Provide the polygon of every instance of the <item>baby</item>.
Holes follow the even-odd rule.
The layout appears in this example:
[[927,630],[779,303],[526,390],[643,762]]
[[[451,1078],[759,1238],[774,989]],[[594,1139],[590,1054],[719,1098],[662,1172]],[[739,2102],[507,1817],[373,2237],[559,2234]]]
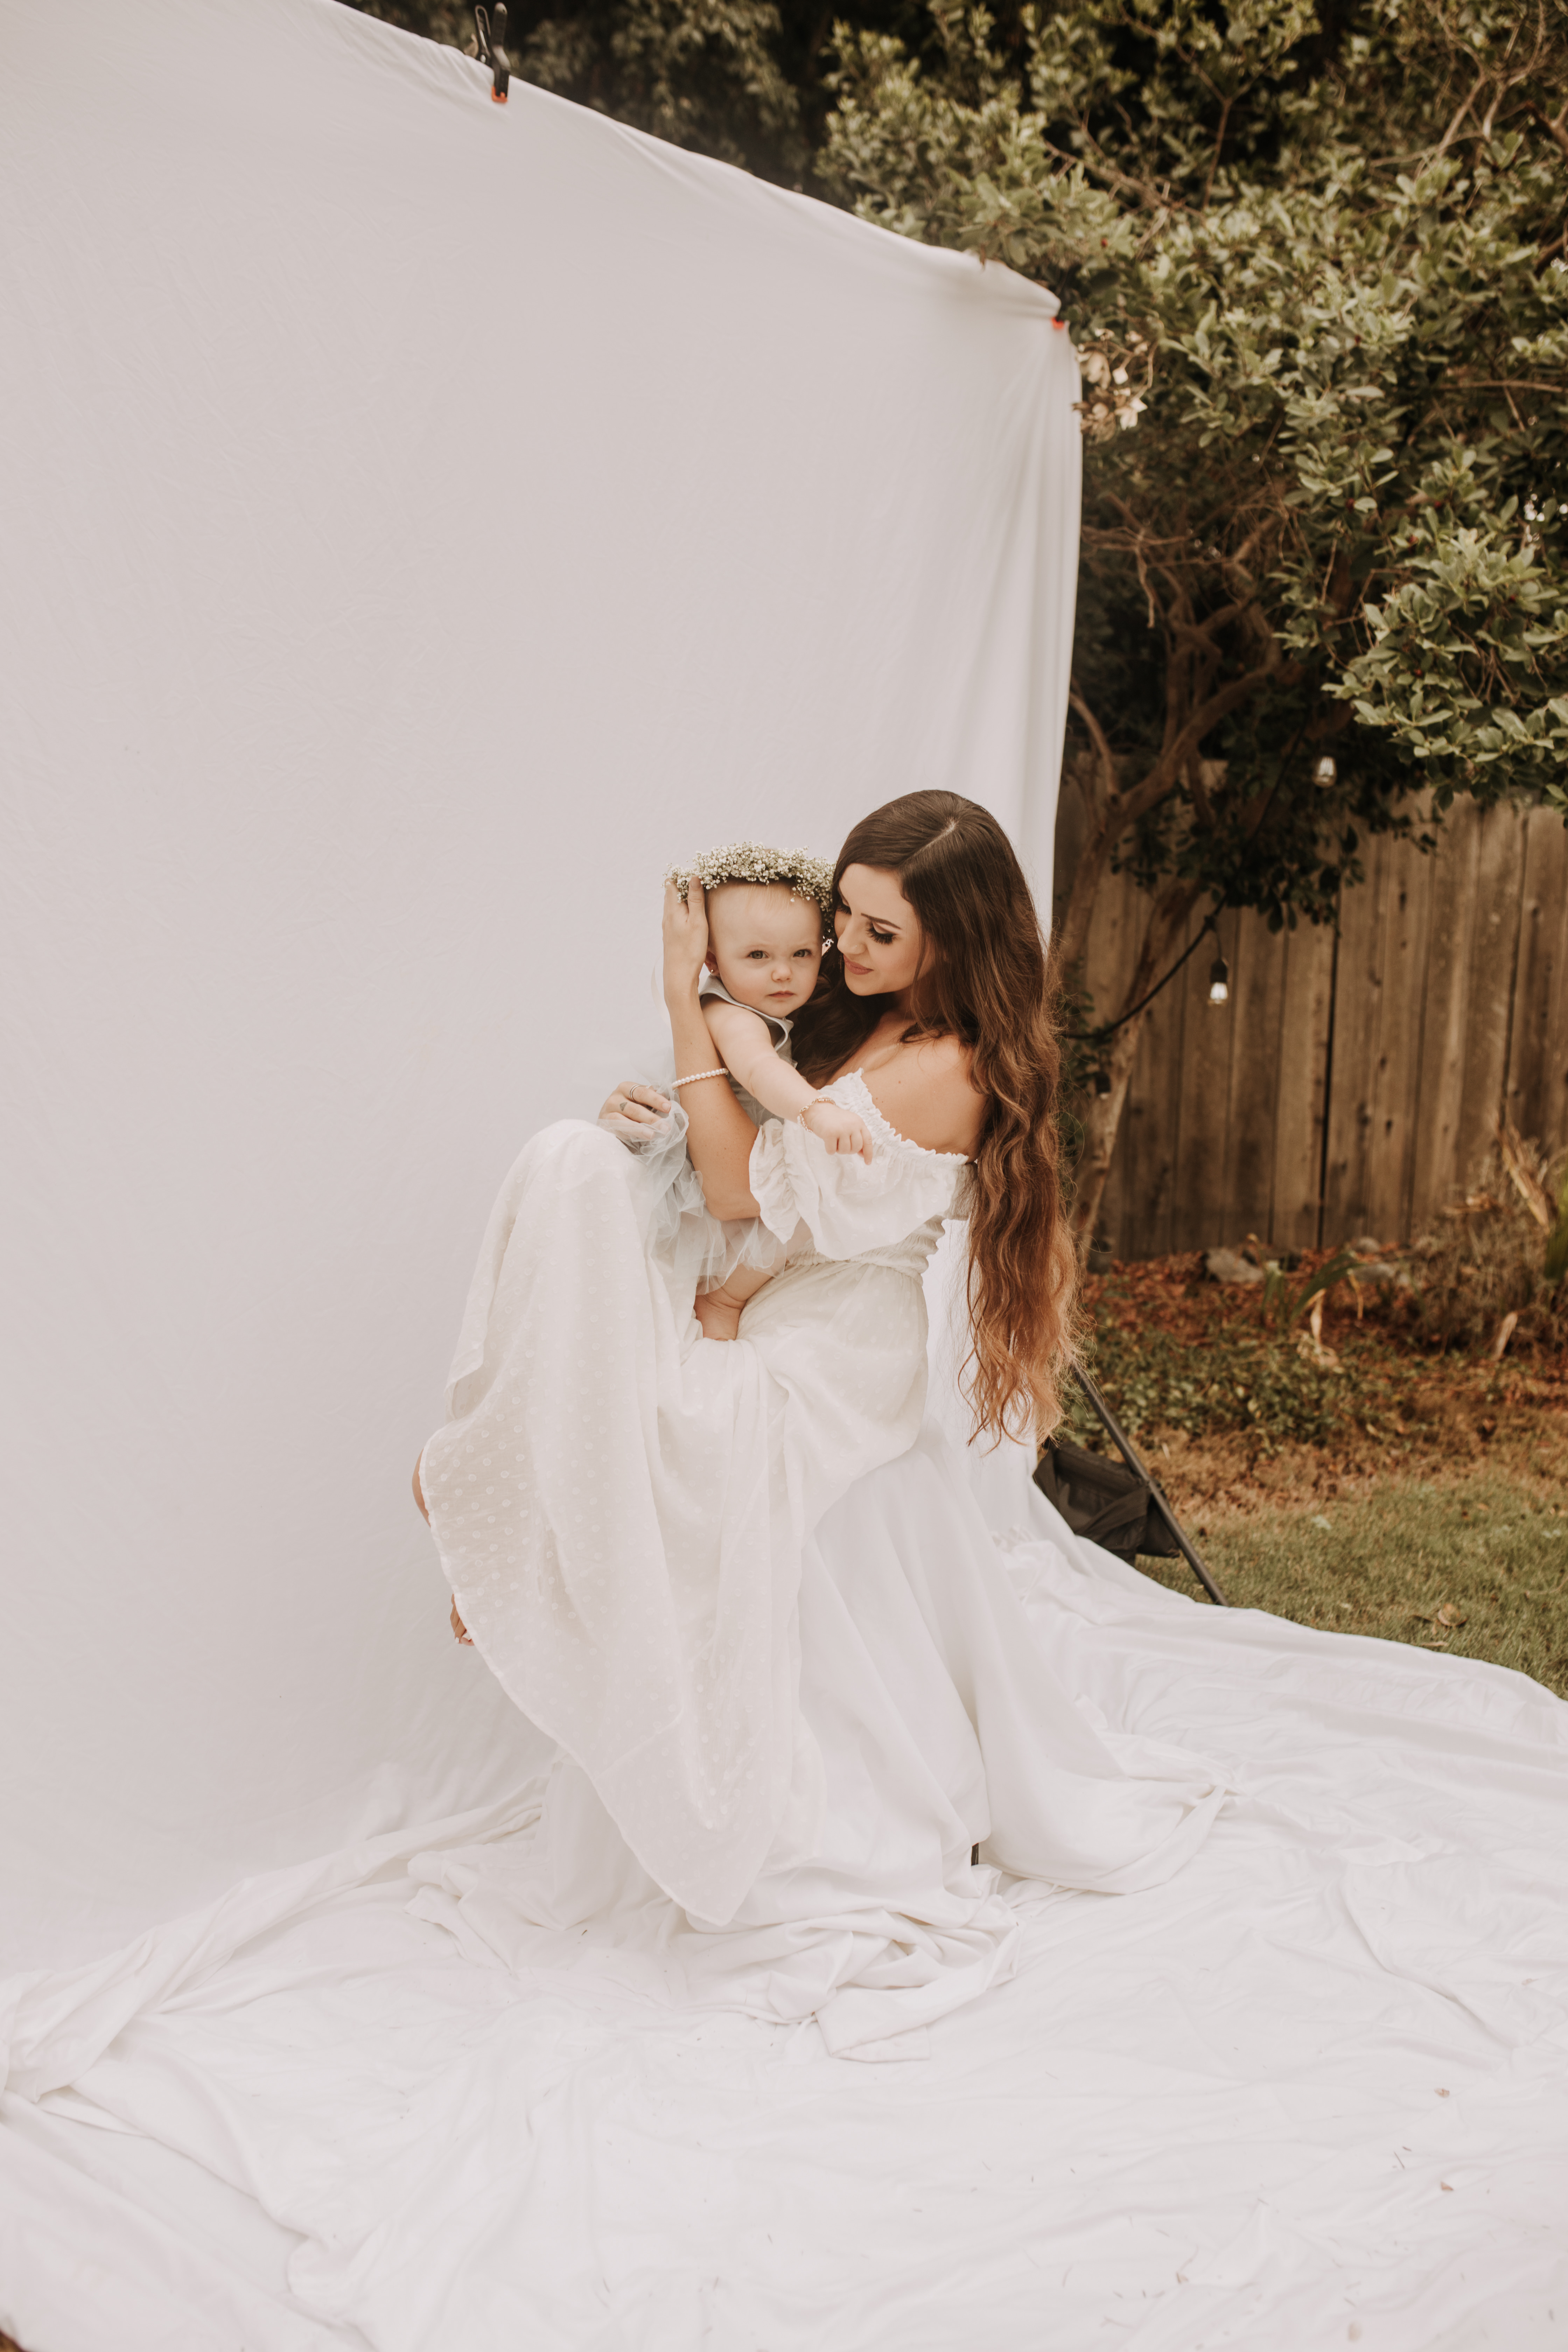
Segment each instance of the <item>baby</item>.
[[[793,1018],[809,1000],[816,985],[831,907],[832,870],[824,861],[746,843],[707,853],[692,868],[668,876],[684,891],[691,874],[704,885],[710,944],[700,993],[715,1054],[747,1111],[760,1125],[767,1116],[799,1119],[833,1151],[857,1151],[868,1164],[874,1152],[862,1118],[818,1093],[792,1066],[790,1038]],[[754,1267],[740,1267],[695,1298],[694,1310],[706,1338],[731,1341],[737,1335],[741,1310],[772,1276]]]

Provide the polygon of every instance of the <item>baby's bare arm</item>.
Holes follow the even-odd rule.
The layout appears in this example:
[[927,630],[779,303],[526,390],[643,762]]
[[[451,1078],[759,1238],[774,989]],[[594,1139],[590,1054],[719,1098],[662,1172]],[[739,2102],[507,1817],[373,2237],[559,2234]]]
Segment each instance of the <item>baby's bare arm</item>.
[[773,1047],[772,1032],[763,1015],[748,1008],[712,1000],[704,1005],[704,1013],[718,1055],[731,1074],[767,1109],[781,1118],[796,1118],[814,1099],[814,1088],[790,1066],[780,1060]]
[[858,1115],[821,1098],[815,1088],[774,1052],[764,1020],[752,1010],[720,1002],[704,1006],[704,1013],[717,1053],[732,1076],[768,1110],[780,1118],[800,1118],[834,1152],[858,1153],[869,1164],[874,1148],[868,1132]]

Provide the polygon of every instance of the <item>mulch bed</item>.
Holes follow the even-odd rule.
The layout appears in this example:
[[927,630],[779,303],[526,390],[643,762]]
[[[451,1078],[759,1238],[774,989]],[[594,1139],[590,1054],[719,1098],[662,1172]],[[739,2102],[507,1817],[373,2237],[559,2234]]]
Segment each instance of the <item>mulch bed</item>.
[[[1345,1397],[1328,1438],[1302,1444],[1287,1432],[1163,1426],[1151,1419],[1137,1433],[1178,1510],[1199,1523],[1355,1495],[1374,1481],[1414,1476],[1446,1484],[1491,1464],[1545,1489],[1568,1484],[1568,1360],[1527,1353],[1500,1360],[1437,1349],[1414,1332],[1401,1299],[1384,1295],[1363,1297],[1361,1316],[1342,1286],[1326,1297],[1321,1335],[1353,1377],[1337,1392],[1328,1373],[1325,1398]],[[1200,1365],[1224,1348],[1259,1343],[1267,1327],[1260,1286],[1237,1287],[1209,1279],[1202,1253],[1114,1265],[1110,1275],[1086,1277],[1081,1293],[1091,1363],[1153,1352],[1148,1342],[1188,1351]],[[1394,1402],[1373,1416],[1352,1391],[1371,1377],[1383,1380]],[[1292,1287],[1331,1255],[1304,1253]]]

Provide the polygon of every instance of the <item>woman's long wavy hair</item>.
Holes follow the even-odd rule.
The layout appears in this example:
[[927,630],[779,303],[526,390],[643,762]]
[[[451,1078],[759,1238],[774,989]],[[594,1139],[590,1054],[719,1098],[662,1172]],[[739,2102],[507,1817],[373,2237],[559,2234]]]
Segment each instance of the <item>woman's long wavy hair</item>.
[[[926,942],[904,1040],[954,1034],[973,1048],[972,1081],[989,1101],[972,1171],[968,1293],[970,1349],[963,1372],[963,1390],[980,1433],[1045,1433],[1060,1417],[1059,1381],[1070,1359],[1076,1260],[1064,1210],[1056,1108],[1060,1061],[1045,940],[1027,883],[1003,828],[985,809],[952,793],[927,790],[895,799],[858,823],[844,844],[833,875],[835,905],[845,869],[858,865],[890,872],[920,919]],[[893,1002],[850,992],[836,950],[828,951],[817,992],[795,1021],[796,1064],[814,1085],[847,1066]]]

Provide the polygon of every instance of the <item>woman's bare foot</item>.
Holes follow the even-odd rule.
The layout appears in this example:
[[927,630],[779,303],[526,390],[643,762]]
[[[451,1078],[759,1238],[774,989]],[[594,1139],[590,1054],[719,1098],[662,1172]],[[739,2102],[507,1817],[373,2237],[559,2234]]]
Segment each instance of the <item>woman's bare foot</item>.
[[459,1644],[472,1646],[472,1640],[458,1611],[454,1597],[450,1610],[450,1620],[455,1635]]
[[720,1292],[700,1293],[694,1300],[694,1312],[705,1337],[713,1340],[732,1341],[737,1338],[742,1307],[727,1301]]

